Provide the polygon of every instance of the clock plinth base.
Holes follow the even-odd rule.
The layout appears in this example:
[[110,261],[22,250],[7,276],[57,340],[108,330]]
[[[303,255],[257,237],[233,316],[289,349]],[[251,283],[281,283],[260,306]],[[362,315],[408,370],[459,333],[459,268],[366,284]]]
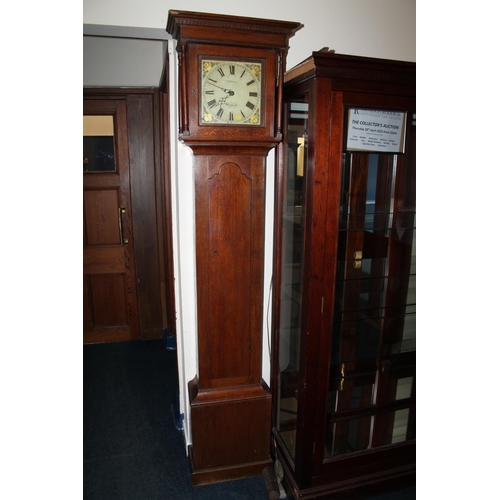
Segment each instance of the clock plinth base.
[[196,468],[193,461],[193,452],[191,444],[188,448],[191,473],[191,479],[193,486],[198,486],[223,482],[253,477],[261,475],[266,468],[273,465],[273,461],[269,458],[263,461],[253,463],[236,465],[202,470]]
[[[238,479],[260,475],[265,467],[272,465],[270,454],[271,395],[264,383],[238,387],[192,391],[197,393],[191,401],[192,443],[189,447],[189,452],[192,482],[194,486]],[[192,389],[196,381],[189,383]]]

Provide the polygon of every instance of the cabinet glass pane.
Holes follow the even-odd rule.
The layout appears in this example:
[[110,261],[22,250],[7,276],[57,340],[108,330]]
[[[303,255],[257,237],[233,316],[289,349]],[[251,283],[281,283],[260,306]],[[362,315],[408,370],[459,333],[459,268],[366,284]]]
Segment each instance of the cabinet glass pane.
[[83,117],[83,172],[105,172],[116,171],[114,141],[114,132],[113,115],[107,115],[99,116],[87,115]]
[[325,457],[330,457],[367,449],[369,444],[369,440],[372,417],[368,417],[356,418],[335,422],[328,427],[326,437]]
[[[377,414],[376,394],[377,368],[383,361],[381,357],[377,360],[365,361],[354,364],[343,364],[343,369],[338,367],[336,377],[330,380],[328,399],[328,415],[325,439],[324,458],[329,459],[343,454],[415,438],[414,388],[414,360],[396,360],[384,384],[379,384],[378,389],[384,391],[384,406],[401,403],[402,409]],[[378,427],[377,432],[373,434],[376,425]],[[345,367],[351,367],[349,372]]]
[[353,365],[349,365],[345,363],[338,364],[335,368],[331,370],[332,376],[329,382],[328,412],[335,412],[368,407],[374,405],[374,391],[376,376],[376,362],[372,361],[361,366],[363,362]]
[[415,410],[413,406],[382,414],[375,416],[374,421],[374,425],[378,430],[374,436],[372,445],[373,447],[389,445],[413,439],[415,439],[416,431],[416,427]]
[[297,392],[300,346],[300,334],[301,326],[304,240],[305,200],[305,173],[307,169],[307,127],[308,105],[304,98],[288,104],[286,144],[286,179],[284,179],[284,187],[282,213],[282,242],[280,295],[279,341],[279,367],[278,430],[292,457],[295,455],[295,440],[297,424]]

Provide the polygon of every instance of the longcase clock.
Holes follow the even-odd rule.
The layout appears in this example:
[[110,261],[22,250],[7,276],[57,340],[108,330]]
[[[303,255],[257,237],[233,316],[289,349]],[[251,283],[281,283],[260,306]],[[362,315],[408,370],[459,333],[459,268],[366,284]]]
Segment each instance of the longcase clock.
[[270,463],[271,393],[261,376],[262,330],[265,168],[267,153],[281,141],[281,101],[285,60],[289,38],[301,27],[300,23],[170,10],[166,29],[176,41],[179,58],[179,137],[194,152],[196,229],[196,255],[199,374],[189,383],[192,441],[189,447],[192,483],[196,485],[258,475]]

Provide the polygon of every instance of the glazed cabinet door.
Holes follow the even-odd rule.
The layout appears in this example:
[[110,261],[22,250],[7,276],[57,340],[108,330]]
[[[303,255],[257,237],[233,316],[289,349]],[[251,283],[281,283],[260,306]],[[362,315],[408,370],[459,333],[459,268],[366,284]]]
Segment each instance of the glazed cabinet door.
[[338,235],[337,275],[335,286],[335,299],[325,441],[325,457],[334,458],[344,454],[413,439],[415,435],[415,384],[416,308],[415,283],[416,279],[415,204],[414,182],[407,182],[414,174],[414,161],[402,155],[371,153],[345,153],[342,167],[342,200],[340,208],[340,229]]
[[[358,476],[383,473],[384,469],[412,467],[416,424],[415,401],[416,375],[416,237],[415,154],[416,120],[412,110],[405,110],[405,147],[402,153],[346,151],[342,119],[330,138],[329,157],[320,151],[314,129],[320,129],[317,113],[326,113],[314,106],[316,95],[306,93],[286,100],[285,140],[280,150],[278,212],[275,311],[276,317],[274,383],[274,433],[280,459],[284,461],[298,488],[319,488],[326,482],[355,481]],[[337,117],[348,112],[342,97],[338,94],[331,108]]]
[[330,327],[330,353],[323,430],[316,433],[316,482],[327,476],[333,481],[354,480],[362,474],[404,474],[414,466],[416,419],[416,196],[415,190],[416,168],[415,148],[416,136],[416,114],[409,108],[403,112],[405,117],[405,150],[394,154],[378,151],[349,151],[343,146],[338,176],[340,197],[336,211],[337,230],[331,235],[335,252],[327,254],[336,270],[333,288],[332,323]]
[[281,179],[279,180],[280,190],[278,198],[278,206],[281,229],[277,235],[277,241],[279,269],[277,274],[279,295],[274,309],[279,316],[277,342],[278,357],[275,369],[276,404],[275,427],[292,462],[295,460],[298,422],[299,376],[303,306],[305,253],[307,192],[308,152],[307,134],[308,126],[308,94],[286,103],[285,138],[284,144],[280,146],[282,153]]

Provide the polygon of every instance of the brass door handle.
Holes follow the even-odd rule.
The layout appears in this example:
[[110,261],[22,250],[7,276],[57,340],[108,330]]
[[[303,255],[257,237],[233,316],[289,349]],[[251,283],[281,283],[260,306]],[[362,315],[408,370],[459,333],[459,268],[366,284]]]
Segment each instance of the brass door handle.
[[120,242],[122,246],[126,244],[128,244],[129,240],[128,239],[123,237],[123,226],[122,217],[126,210],[125,208],[119,207],[118,211],[119,227],[120,238]]
[[353,265],[354,269],[360,269],[362,266],[362,251],[355,251],[353,256],[354,258],[354,260]]
[[344,390],[345,374],[345,365],[343,362],[341,365],[341,379],[339,385],[339,391],[343,391]]

